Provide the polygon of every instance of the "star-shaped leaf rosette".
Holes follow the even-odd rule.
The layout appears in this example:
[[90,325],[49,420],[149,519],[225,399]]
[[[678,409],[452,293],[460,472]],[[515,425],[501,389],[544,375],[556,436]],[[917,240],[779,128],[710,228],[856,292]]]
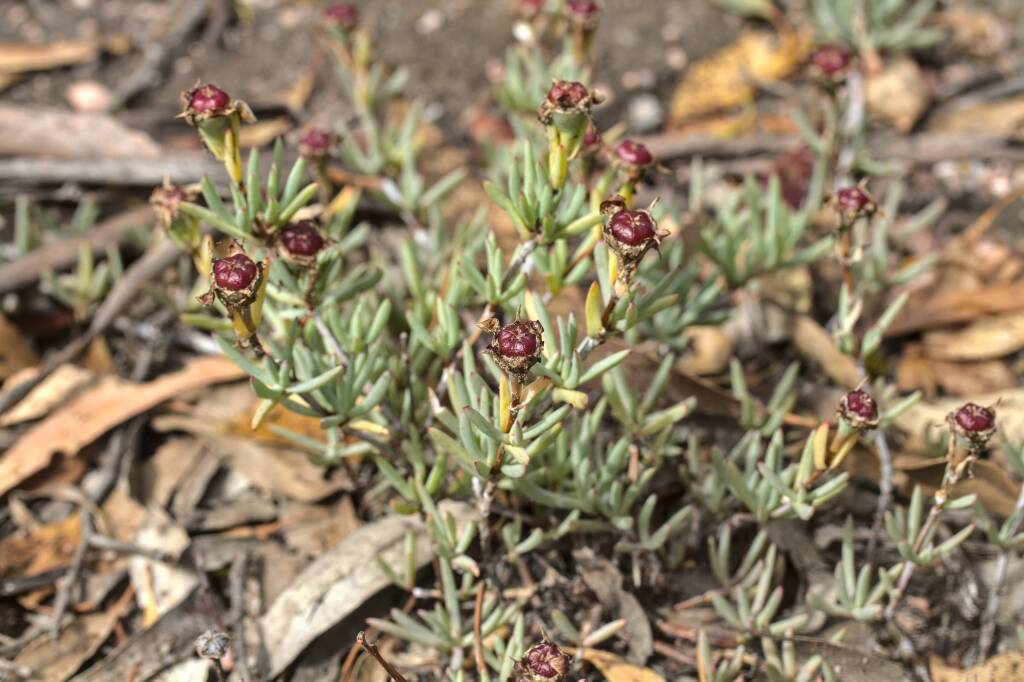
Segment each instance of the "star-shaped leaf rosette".
[[236,185],[241,186],[243,178],[243,171],[239,143],[240,129],[241,123],[254,123],[256,118],[249,106],[243,100],[232,98],[228,93],[214,85],[198,83],[192,88],[181,93],[181,100],[183,109],[179,116],[198,131],[205,145],[216,158],[225,164],[228,174]]

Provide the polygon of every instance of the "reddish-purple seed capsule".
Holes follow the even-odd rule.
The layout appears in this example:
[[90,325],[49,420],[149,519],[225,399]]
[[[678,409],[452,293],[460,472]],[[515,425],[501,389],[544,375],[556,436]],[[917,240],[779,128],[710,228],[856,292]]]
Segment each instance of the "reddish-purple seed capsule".
[[567,81],[556,81],[548,91],[547,98],[550,103],[564,109],[571,109],[581,106],[586,100],[589,95],[589,91],[586,86],[579,82]]
[[563,679],[569,667],[569,658],[554,644],[546,642],[532,646],[519,661],[518,667],[531,674],[532,679],[558,681]]
[[300,150],[304,155],[311,156],[321,156],[326,154],[330,151],[333,141],[332,135],[324,129],[314,127],[308,129],[303,135],[299,144]]
[[500,329],[496,334],[497,348],[500,354],[507,357],[527,357],[535,354],[540,346],[541,341],[530,325],[524,322],[515,322]]
[[601,143],[602,138],[600,132],[594,123],[592,121],[588,126],[585,133],[583,141],[584,147],[589,148],[594,147]]
[[226,92],[211,84],[205,84],[197,88],[190,93],[188,106],[192,110],[198,113],[207,114],[214,114],[222,111],[226,109],[230,103],[231,98]]
[[214,259],[212,267],[215,284],[222,289],[229,291],[240,291],[249,287],[258,275],[258,268],[254,261],[244,254],[240,253],[220,259]]
[[647,147],[642,144],[632,140],[624,140],[618,147],[616,153],[620,160],[630,165],[640,167],[650,165],[653,161],[653,157]]
[[993,411],[989,409],[973,403],[967,403],[958,409],[955,414],[954,418],[958,426],[968,433],[982,433],[993,429],[995,422],[995,415]]
[[289,225],[282,230],[281,241],[289,253],[300,256],[313,256],[324,246],[324,241],[316,227],[311,221],[304,221]]
[[846,394],[846,409],[853,415],[865,421],[875,421],[878,417],[878,406],[874,399],[864,391],[857,389]]
[[623,210],[613,215],[609,220],[608,227],[613,237],[618,241],[629,246],[635,247],[643,245],[656,237],[654,222],[646,212],[635,210]]
[[858,187],[847,187],[839,190],[836,194],[836,204],[841,210],[853,212],[861,211],[870,205],[871,199],[863,190]]
[[812,55],[811,60],[812,64],[825,74],[831,76],[840,74],[848,69],[852,61],[852,54],[840,45],[832,44],[821,45]]
[[346,28],[354,26],[358,22],[359,16],[358,9],[353,5],[346,3],[341,3],[327,7],[323,12],[322,16],[327,23]]
[[566,7],[567,14],[573,19],[580,22],[586,22],[590,21],[596,17],[599,11],[599,7],[597,3],[592,0],[568,0]]

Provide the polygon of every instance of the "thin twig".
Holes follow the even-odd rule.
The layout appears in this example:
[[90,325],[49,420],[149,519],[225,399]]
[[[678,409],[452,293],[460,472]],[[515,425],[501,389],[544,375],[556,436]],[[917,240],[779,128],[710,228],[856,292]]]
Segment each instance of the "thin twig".
[[882,531],[885,514],[890,506],[893,494],[893,460],[891,451],[883,429],[877,429],[874,438],[880,466],[880,479],[879,494],[868,550],[868,563],[874,566],[876,555],[878,538]]
[[248,665],[245,642],[245,583],[248,560],[248,555],[245,551],[235,557],[232,563],[230,571],[232,630],[232,637],[235,647],[235,659],[239,673],[244,682],[252,682],[252,677]]
[[486,581],[480,580],[477,586],[477,590],[474,611],[474,655],[479,679],[485,679],[486,673],[486,665],[483,652],[482,629],[482,618],[483,602],[486,585]]
[[409,682],[393,667],[381,654],[376,646],[366,641],[364,632],[360,631],[357,635],[356,642],[368,653],[373,657],[390,676],[396,682]]
[[60,623],[66,613],[83,572],[86,558],[93,534],[93,528],[91,512],[83,507],[80,512],[81,535],[79,544],[73,557],[70,569],[59,582],[53,613],[51,627],[52,636],[56,637],[60,628]]
[[[1007,576],[1009,561],[1011,552],[1005,546],[1000,552],[997,562],[995,578],[989,593],[985,610],[982,615],[982,622],[979,640],[979,660],[985,660],[988,656],[994,637],[1000,594]],[[1018,496],[1013,513],[1014,521],[1007,537],[1012,537],[1018,533],[1024,513],[1024,485]]]

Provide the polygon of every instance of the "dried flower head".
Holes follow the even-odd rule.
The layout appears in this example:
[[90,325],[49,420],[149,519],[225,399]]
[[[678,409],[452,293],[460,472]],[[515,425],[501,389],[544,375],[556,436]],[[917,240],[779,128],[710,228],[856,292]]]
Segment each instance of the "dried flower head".
[[218,660],[222,658],[228,653],[228,649],[230,645],[230,638],[226,633],[210,629],[201,634],[195,641],[195,648],[197,655],[202,658]]
[[569,657],[555,644],[548,642],[544,642],[534,645],[528,649],[515,665],[516,682],[560,682],[565,679],[570,663]]
[[279,242],[282,257],[288,261],[298,265],[307,266],[314,262],[319,251],[323,248],[325,241],[314,222],[308,220],[290,224],[281,230]]
[[329,6],[323,10],[322,17],[324,23],[331,27],[346,29],[352,28],[358,23],[359,17],[358,9],[354,5],[347,3],[340,3]]
[[593,0],[567,0],[565,7],[566,16],[574,23],[588,25],[593,25],[597,21],[600,9],[597,3]]
[[485,351],[502,370],[521,383],[526,380],[533,365],[540,361],[543,353],[543,326],[537,321],[516,321],[502,327],[492,318],[481,323],[481,328],[495,335]]
[[811,66],[816,75],[831,82],[840,82],[845,78],[853,60],[853,54],[843,46],[836,44],[825,44],[818,47],[811,55],[810,60]]
[[849,226],[859,218],[873,215],[878,209],[877,205],[868,193],[862,188],[858,186],[844,187],[837,191],[833,199],[834,204],[839,213],[842,225]]
[[199,245],[200,233],[198,220],[182,212],[180,208],[183,203],[194,202],[200,195],[199,187],[193,186],[181,186],[175,185],[166,180],[162,186],[158,187],[151,193],[150,204],[156,216],[160,226],[166,233],[183,247],[187,249],[196,249]]
[[298,147],[300,155],[308,159],[321,159],[329,155],[336,141],[336,136],[330,132],[318,127],[310,127],[305,130],[300,138]]
[[213,259],[211,269],[213,283],[211,291],[201,297],[200,300],[205,306],[212,302],[212,295],[216,295],[229,309],[238,309],[253,304],[263,279],[263,264],[253,260],[236,246],[231,254],[221,258]]
[[849,392],[844,395],[840,402],[838,410],[840,416],[845,422],[858,431],[864,431],[876,428],[879,422],[879,414],[877,402],[864,390],[858,389]]
[[588,121],[592,105],[600,102],[600,97],[593,91],[580,82],[555,80],[538,110],[538,119],[547,126],[553,122],[563,129],[569,126],[573,128],[580,128],[582,122]]
[[628,139],[622,141],[616,149],[616,155],[620,162],[637,170],[645,168],[651,165],[654,160],[652,154],[646,146],[638,142]]
[[974,447],[983,447],[994,434],[996,430],[995,418],[996,414],[994,409],[978,405],[974,403],[966,403],[949,416],[949,421],[955,433],[963,437]]
[[649,211],[637,209],[628,209],[623,197],[615,196],[601,203],[601,212],[608,216],[603,229],[603,237],[606,244],[620,259],[620,276],[626,281],[632,276],[643,257],[651,249],[657,249],[661,240],[669,233],[658,230],[657,223]]
[[182,92],[181,99],[183,109],[179,116],[185,119],[190,125],[195,126],[212,119],[222,119],[237,114],[243,122],[252,122],[256,120],[250,108],[242,101],[231,97],[227,92],[212,84],[197,83],[193,88]]

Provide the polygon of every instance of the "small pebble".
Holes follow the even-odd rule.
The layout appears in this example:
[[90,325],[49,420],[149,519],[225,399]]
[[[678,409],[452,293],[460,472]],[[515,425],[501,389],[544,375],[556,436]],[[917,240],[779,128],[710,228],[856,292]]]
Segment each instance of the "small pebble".
[[645,93],[635,96],[629,101],[628,114],[631,129],[641,133],[652,132],[660,127],[664,118],[664,110],[658,98],[654,95]]
[[80,112],[100,112],[109,110],[111,102],[111,93],[107,87],[97,81],[78,81],[69,85],[65,93],[65,97],[73,109]]

